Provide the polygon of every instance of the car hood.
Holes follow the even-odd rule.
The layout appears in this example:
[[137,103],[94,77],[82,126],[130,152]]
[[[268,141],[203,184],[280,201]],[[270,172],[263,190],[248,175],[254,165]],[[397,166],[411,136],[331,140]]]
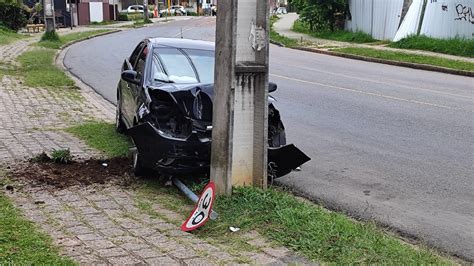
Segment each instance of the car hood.
[[149,86],[149,92],[152,96],[153,92],[158,90],[162,92],[167,92],[183,113],[189,118],[208,122],[212,122],[213,93],[214,88],[213,84],[187,84],[165,83],[164,84]]

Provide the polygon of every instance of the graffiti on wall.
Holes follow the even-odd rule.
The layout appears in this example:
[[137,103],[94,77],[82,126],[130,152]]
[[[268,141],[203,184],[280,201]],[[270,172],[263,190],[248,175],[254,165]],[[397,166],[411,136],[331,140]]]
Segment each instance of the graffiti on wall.
[[467,21],[471,23],[474,24],[474,15],[471,7],[465,6],[463,4],[459,4],[457,5],[456,6],[457,18],[454,20]]

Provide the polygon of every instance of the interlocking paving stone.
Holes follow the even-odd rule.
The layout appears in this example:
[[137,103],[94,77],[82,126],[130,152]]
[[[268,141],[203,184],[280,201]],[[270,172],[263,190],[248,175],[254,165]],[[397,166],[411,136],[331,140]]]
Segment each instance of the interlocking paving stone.
[[156,257],[165,256],[166,254],[157,250],[148,248],[149,249],[138,249],[132,252],[135,254],[144,259],[154,258]]
[[144,260],[150,265],[181,265],[179,262],[169,257],[165,256],[164,257],[160,257],[148,259]]

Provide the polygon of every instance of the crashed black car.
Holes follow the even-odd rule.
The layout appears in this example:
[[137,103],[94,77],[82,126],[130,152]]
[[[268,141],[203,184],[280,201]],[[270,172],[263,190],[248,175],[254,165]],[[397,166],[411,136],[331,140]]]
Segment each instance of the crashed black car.
[[[139,43],[129,58],[124,60],[121,77],[117,90],[117,101],[116,124],[117,131],[128,134],[132,139],[136,147],[134,151],[134,166],[135,174],[140,175],[148,168],[168,175],[205,172],[209,171],[211,147],[214,69],[214,43],[202,41],[165,38],[146,39]],[[286,145],[285,130],[278,111],[273,104],[273,98],[269,97],[268,133],[269,155],[269,175],[276,177],[282,176],[310,159],[292,145]],[[269,84],[269,92],[276,90],[276,84]]]

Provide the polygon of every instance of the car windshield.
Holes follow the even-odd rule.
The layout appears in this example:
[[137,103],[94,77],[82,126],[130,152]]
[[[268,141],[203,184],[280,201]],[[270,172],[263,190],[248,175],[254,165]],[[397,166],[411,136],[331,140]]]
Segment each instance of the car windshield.
[[154,48],[152,74],[153,79],[159,82],[182,83],[214,83],[214,51],[193,49],[180,49],[168,47]]

